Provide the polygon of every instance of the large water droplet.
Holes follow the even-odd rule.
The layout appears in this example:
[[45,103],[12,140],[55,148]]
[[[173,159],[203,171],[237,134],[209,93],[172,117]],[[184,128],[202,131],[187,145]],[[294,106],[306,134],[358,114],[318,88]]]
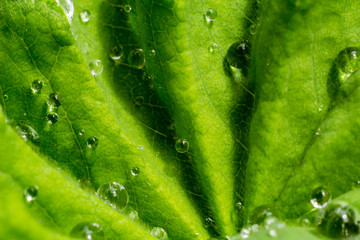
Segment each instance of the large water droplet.
[[74,238],[89,240],[101,240],[105,239],[105,235],[101,227],[97,223],[93,223],[83,222],[85,223],[80,223],[74,227],[70,233],[70,236]]
[[29,140],[33,142],[37,142],[39,140],[39,136],[37,132],[31,127],[28,125],[22,124],[20,124],[16,126],[16,129],[18,133],[25,141],[27,141]]
[[122,46],[120,45],[113,47],[110,53],[110,58],[115,61],[119,61],[122,57],[124,55],[124,51]]
[[207,26],[212,26],[213,22],[216,20],[217,16],[217,11],[213,9],[208,9],[204,14],[205,24],[206,22]]
[[61,106],[62,99],[61,96],[57,93],[54,93],[50,94],[47,100],[47,103],[50,108],[51,112],[54,108],[55,109]]
[[124,186],[120,184],[115,182],[110,182],[112,183],[107,183],[102,185],[97,191],[97,194],[103,201],[114,209],[120,211],[124,209],[128,205],[129,197],[127,192]]
[[322,218],[322,221],[320,227],[329,237],[336,238],[347,238],[359,234],[359,222],[357,218],[358,214],[357,210],[351,206],[345,204],[339,205],[341,204],[333,204],[326,207],[325,212]]
[[123,7],[124,11],[128,13],[131,12],[132,9],[130,5],[124,5]]
[[189,142],[185,139],[178,139],[175,144],[175,148],[177,152],[182,153],[186,153],[189,149]]
[[81,22],[86,23],[88,23],[90,19],[90,16],[91,14],[89,10],[84,10],[80,12],[80,18]]
[[314,208],[318,208],[319,209],[324,207],[328,204],[331,199],[331,195],[329,191],[324,187],[316,187],[312,192],[310,197],[310,201]]
[[271,207],[266,205],[262,205],[254,209],[251,213],[249,218],[249,222],[252,224],[257,224],[259,225],[265,223],[265,220],[268,218],[273,217],[276,215],[274,211]]
[[249,43],[246,41],[240,41],[231,45],[227,53],[226,58],[226,59],[230,66],[231,67],[239,69],[243,69],[247,67],[249,63],[250,57],[250,50]]
[[167,234],[165,230],[163,228],[159,227],[155,227],[151,230],[151,234],[152,236],[161,240],[167,239]]
[[47,120],[49,124],[54,124],[58,121],[59,117],[57,113],[49,113],[47,116]]
[[360,52],[358,48],[350,47],[351,48],[347,48],[340,52],[336,60],[336,64],[341,72],[345,74],[350,74],[354,72],[360,68],[359,53]]
[[73,18],[74,12],[74,6],[72,0],[56,0],[58,4],[62,7],[67,17],[70,24],[71,24]]
[[38,187],[36,186],[31,186],[27,188],[26,188],[24,192],[24,196],[25,200],[27,203],[31,203],[31,202],[35,201],[38,194]]
[[131,51],[128,57],[128,61],[130,66],[137,69],[142,69],[145,65],[145,55],[143,50],[141,49],[135,49]]
[[102,60],[94,60],[89,63],[89,67],[90,71],[93,76],[100,75],[103,71],[103,65],[101,61]]
[[140,173],[140,169],[137,167],[133,167],[131,170],[131,174],[134,176],[136,176]]
[[87,146],[90,148],[94,148],[94,149],[98,146],[98,142],[99,142],[97,137],[95,136],[91,136],[93,137],[88,138],[87,142]]
[[44,81],[40,79],[36,79],[38,80],[34,80],[31,85],[31,89],[34,94],[38,94],[42,92],[41,91],[44,86]]

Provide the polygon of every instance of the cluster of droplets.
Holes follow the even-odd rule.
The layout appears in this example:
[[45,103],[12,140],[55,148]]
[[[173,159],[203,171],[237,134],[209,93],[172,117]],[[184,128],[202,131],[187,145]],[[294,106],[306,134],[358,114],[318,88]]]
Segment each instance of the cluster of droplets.
[[59,119],[58,113],[58,109],[61,105],[62,101],[62,97],[57,93],[53,93],[48,96],[47,103],[48,107],[47,120],[49,124],[56,124]]

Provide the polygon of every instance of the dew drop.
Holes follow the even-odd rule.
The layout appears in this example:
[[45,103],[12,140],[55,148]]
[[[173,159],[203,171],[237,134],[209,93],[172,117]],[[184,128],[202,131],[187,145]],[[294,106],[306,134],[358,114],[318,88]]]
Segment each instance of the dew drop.
[[358,214],[357,210],[351,206],[344,203],[345,204],[337,204],[329,205],[325,210],[320,227],[325,233],[327,235],[332,238],[336,238],[341,239],[350,237],[359,234],[359,222],[357,218]]
[[133,221],[137,221],[139,218],[138,212],[136,210],[132,210],[129,214],[129,218]]
[[152,57],[156,56],[156,51],[157,50],[153,49],[151,51],[150,49],[149,55]]
[[85,132],[85,130],[83,129],[79,131],[79,136],[83,136]]
[[119,61],[122,57],[124,55],[124,51],[122,46],[120,45],[113,47],[110,53],[110,58],[115,61]]
[[251,229],[247,228],[243,228],[240,232],[240,235],[241,239],[246,239],[250,237],[251,233]]
[[133,68],[137,69],[141,69],[144,68],[145,64],[145,55],[143,50],[141,49],[135,49],[131,51],[128,57],[128,61],[130,66]]
[[213,22],[216,20],[217,16],[217,11],[213,9],[208,9],[204,14],[205,24],[206,22],[207,26],[212,26]]
[[132,9],[130,5],[125,5],[123,8],[125,12],[129,13],[129,11],[130,13]]
[[54,93],[50,94],[47,100],[47,103],[50,108],[51,112],[54,108],[55,109],[61,106],[62,99],[61,96],[57,93]]
[[98,146],[98,142],[99,142],[97,137],[95,136],[91,136],[93,137],[88,138],[87,143],[88,148],[92,148],[94,149]]
[[105,239],[105,235],[102,229],[99,225],[100,224],[95,223],[83,222],[85,223],[80,223],[74,227],[70,233],[70,236],[74,238],[90,240],[101,240]]
[[140,169],[137,167],[133,167],[131,170],[131,174],[134,176],[136,176],[140,173]]
[[9,95],[5,94],[3,96],[4,101],[7,101],[8,100],[8,96]]
[[218,45],[215,43],[211,43],[208,50],[209,50],[210,53],[215,53],[217,51]]
[[314,208],[320,209],[324,207],[328,204],[331,199],[331,195],[329,191],[326,188],[322,187],[318,187],[314,189],[311,194],[310,201]]
[[178,139],[175,144],[175,148],[178,153],[186,153],[189,149],[189,142],[185,139]]
[[39,79],[35,80],[31,83],[31,90],[34,94],[38,94],[42,92],[41,91],[44,86],[44,81]]
[[67,17],[70,24],[71,24],[73,18],[74,12],[74,6],[72,0],[56,0],[58,4],[62,7]]
[[37,142],[39,140],[39,136],[37,132],[33,128],[28,125],[22,124],[20,124],[16,126],[17,133],[25,140],[23,141],[28,141]]
[[265,223],[265,220],[268,218],[273,217],[276,215],[271,207],[266,205],[262,205],[254,209],[251,213],[249,218],[249,222],[252,224],[257,224],[259,225]]
[[167,235],[166,231],[162,228],[160,227],[154,227],[151,231],[151,235],[156,238],[162,240],[167,239]]
[[80,18],[81,22],[86,23],[88,23],[90,19],[90,16],[91,14],[89,10],[84,10],[80,12]]
[[47,120],[49,124],[54,124],[58,121],[59,117],[57,113],[49,113],[47,116]]
[[350,74],[354,72],[360,68],[359,53],[359,49],[357,48],[352,47],[344,49],[340,52],[336,60],[336,64],[340,71],[345,74]]
[[103,200],[103,201],[114,209],[120,211],[124,209],[125,209],[128,204],[129,200],[129,197],[127,192],[124,186],[116,182],[110,182],[112,183],[107,183],[102,185],[97,191],[97,194],[99,198]]
[[257,28],[256,24],[251,24],[249,28],[249,30],[250,34],[254,35],[256,32]]
[[241,202],[237,202],[235,205],[235,209],[237,213],[242,213],[243,209],[243,204]]
[[204,227],[209,228],[209,227],[213,227],[215,224],[215,222],[212,218],[208,217],[206,219],[205,217]]
[[155,77],[156,76],[152,73],[148,74],[147,72],[144,72],[143,76],[143,80],[146,81],[152,81]]
[[38,194],[38,187],[36,186],[31,186],[27,188],[26,188],[24,192],[24,196],[25,200],[27,203],[31,203],[31,202],[35,201]]
[[321,128],[318,128],[315,133],[316,136],[320,136],[321,134]]
[[89,67],[90,71],[93,76],[100,75],[103,71],[103,65],[101,61],[102,60],[94,60],[89,63]]
[[238,69],[244,68],[244,67],[248,66],[250,58],[250,50],[249,43],[246,41],[238,41],[240,42],[236,42],[230,46],[227,53],[226,58],[227,61],[231,68],[232,67]]

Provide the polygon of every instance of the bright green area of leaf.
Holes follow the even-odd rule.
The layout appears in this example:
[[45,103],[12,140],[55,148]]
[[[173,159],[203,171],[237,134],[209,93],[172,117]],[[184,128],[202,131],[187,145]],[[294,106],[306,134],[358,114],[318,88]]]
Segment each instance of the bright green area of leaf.
[[[56,232],[68,235],[77,224],[85,222],[94,222],[99,224],[103,228],[107,238],[112,239],[154,239],[148,232],[124,216],[115,211],[93,195],[81,189],[78,183],[65,173],[51,165],[44,159],[42,159],[17,135],[13,129],[5,123],[5,118],[0,111],[0,157],[1,161],[0,168],[1,196],[0,201],[0,221],[1,225],[0,236],[1,239],[8,239],[12,236],[16,239],[22,236],[26,239],[39,239],[40,234],[44,234],[40,239],[68,239],[65,237],[61,237],[42,226],[46,226]],[[38,186],[38,193],[36,199],[32,204],[25,204],[24,193],[25,189],[30,186]]]
[[[118,111],[123,114],[116,117],[121,120],[120,125],[106,106],[101,92],[90,73],[86,62],[76,47],[63,11],[54,1],[23,2],[6,0],[0,3],[1,14],[0,49],[0,88],[2,96],[7,94],[8,100],[2,99],[2,104],[7,115],[16,124],[28,124],[39,133],[39,141],[35,142],[41,153],[54,159],[60,166],[73,174],[79,179],[87,179],[97,188],[104,183],[115,181],[124,185],[130,194],[130,206],[138,211],[140,215],[152,225],[165,228],[169,236],[175,239],[184,237],[188,239],[196,238],[207,239],[208,235],[197,212],[177,179],[166,174],[168,164],[158,156],[151,146],[152,138],[147,138],[144,129],[130,113],[120,107]],[[46,102],[49,94],[58,92],[63,98],[61,106],[56,110],[59,115],[59,121],[51,126],[46,119],[48,108]],[[41,79],[46,83],[40,94],[32,94],[30,84],[37,79]],[[87,139],[95,135],[99,141],[98,147],[92,149],[87,147]],[[130,171],[134,167],[140,168],[140,174],[133,176]],[[81,130],[85,130],[84,134],[79,135]]]
[[334,106],[330,107],[333,96],[328,92],[333,80],[332,70],[337,55],[347,47],[357,46],[359,33],[359,3],[355,1],[339,1],[264,1],[257,34],[254,44],[251,74],[256,86],[256,100],[250,133],[250,151],[247,172],[246,202],[248,211],[259,205],[276,203],[278,210],[288,217],[295,217],[312,208],[309,199],[313,188],[324,185],[336,196],[348,190],[359,169],[357,161],[358,121],[359,117],[356,97],[355,93],[346,100],[334,100]]

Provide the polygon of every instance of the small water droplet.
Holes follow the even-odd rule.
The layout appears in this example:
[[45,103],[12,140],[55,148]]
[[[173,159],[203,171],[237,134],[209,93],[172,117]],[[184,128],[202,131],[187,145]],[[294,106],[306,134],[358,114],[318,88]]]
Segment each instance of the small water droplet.
[[326,188],[322,187],[316,187],[312,192],[310,197],[310,201],[314,208],[318,208],[319,209],[324,207],[328,204],[331,199],[331,195],[329,191]]
[[59,117],[57,113],[49,113],[47,116],[47,120],[49,124],[54,124],[58,121]]
[[340,204],[332,204],[326,207],[322,220],[320,227],[325,234],[332,238],[342,239],[350,237],[359,234],[359,221],[357,218],[359,215],[355,208],[345,203]]
[[122,57],[124,55],[124,51],[122,46],[120,45],[113,47],[110,53],[110,58],[115,61],[119,61]]
[[249,28],[249,30],[250,34],[254,35],[256,32],[257,28],[256,24],[251,24]]
[[84,128],[83,130],[80,130],[79,133],[80,136],[83,136],[85,132]]
[[7,101],[8,100],[8,96],[9,95],[5,94],[3,96],[4,101]]
[[136,96],[135,103],[135,104],[139,106],[143,104],[144,104],[144,97],[142,96],[138,96],[137,98]]
[[128,57],[128,61],[130,66],[133,68],[137,69],[141,69],[144,68],[145,64],[145,55],[143,50],[141,49],[135,49],[131,51]]
[[57,108],[61,106],[62,100],[61,96],[57,93],[53,93],[51,94],[50,94],[47,100],[47,103],[50,108],[50,111],[52,111],[52,110]]
[[246,239],[250,237],[251,233],[251,229],[247,228],[243,228],[240,232],[240,235],[241,239]]
[[123,6],[124,11],[128,13],[131,12],[132,9],[130,5],[124,5],[124,8]]
[[315,133],[316,136],[320,136],[321,134],[321,128],[318,128]]
[[260,224],[258,225],[265,223],[265,220],[268,218],[273,217],[276,215],[271,207],[266,205],[262,205],[254,209],[251,213],[249,218],[249,222],[252,224]]
[[139,219],[138,212],[136,210],[132,210],[129,214],[129,218],[133,221],[137,221]]
[[151,82],[155,77],[156,76],[152,73],[148,74],[147,72],[144,72],[143,76],[143,80],[146,81],[150,81]]
[[34,94],[38,94],[42,92],[41,91],[44,86],[45,85],[43,80],[39,79],[35,80],[31,83],[31,89]]
[[243,209],[243,204],[241,202],[237,202],[235,205],[235,209],[237,213],[242,213]]
[[99,225],[100,224],[95,223],[83,222],[85,223],[80,223],[74,227],[70,233],[70,236],[74,238],[80,239],[91,240],[101,240],[105,239],[105,235],[102,229]]
[[177,152],[182,153],[186,153],[189,149],[189,142],[185,139],[178,139],[175,144],[175,148]]
[[38,193],[38,187],[36,186],[31,186],[27,188],[26,188],[24,192],[24,197],[26,202],[29,203],[30,203],[36,200]]
[[215,53],[217,51],[218,45],[215,43],[211,43],[209,47],[209,52],[211,53]]
[[58,4],[62,7],[67,17],[70,24],[71,24],[73,18],[74,12],[74,6],[72,0],[56,0]]
[[93,137],[88,138],[87,142],[87,146],[90,148],[94,148],[95,149],[98,145],[99,140],[98,139],[96,136],[91,136]]
[[323,105],[320,105],[318,109],[320,111],[324,110],[323,109]]
[[205,217],[204,227],[209,228],[209,227],[213,227],[215,224],[215,222],[212,218],[208,217],[206,219]]
[[212,26],[213,22],[216,20],[217,16],[217,11],[213,9],[209,9],[205,12],[204,16],[205,22],[207,25],[208,26]]
[[151,235],[156,238],[162,240],[167,239],[167,235],[166,231],[162,228],[160,227],[154,227],[151,231]]
[[90,19],[90,16],[91,14],[89,10],[84,10],[80,12],[80,18],[81,22],[86,23],[88,23]]
[[115,182],[110,182],[112,183],[107,183],[102,185],[97,191],[97,194],[99,198],[103,200],[103,201],[114,209],[120,211],[124,209],[125,209],[128,204],[129,200],[129,197],[127,192],[124,186],[120,184]]
[[140,173],[140,169],[137,167],[133,167],[131,170],[131,174],[134,176],[136,176]]
[[151,51],[150,49],[149,55],[152,57],[156,56],[156,51],[157,50],[153,49]]
[[101,61],[102,60],[94,60],[89,63],[89,67],[90,71],[93,76],[100,75],[103,71],[103,65]]
[[28,125],[22,124],[20,124],[16,126],[17,133],[25,140],[23,141],[27,141],[29,140],[33,142],[37,142],[39,140],[39,136],[36,130],[35,130],[31,127]]

